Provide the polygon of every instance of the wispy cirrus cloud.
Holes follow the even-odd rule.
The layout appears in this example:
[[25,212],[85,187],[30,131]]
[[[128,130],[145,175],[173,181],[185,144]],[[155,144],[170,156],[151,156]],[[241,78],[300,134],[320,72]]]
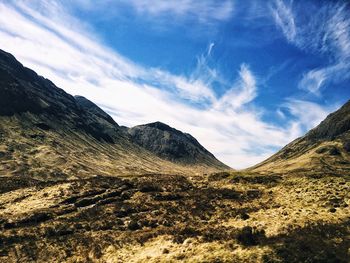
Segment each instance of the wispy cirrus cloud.
[[[0,2],[0,48],[12,53],[27,66],[53,81],[60,87],[72,94],[85,96],[95,102],[111,114],[119,124],[129,126],[156,121],[163,121],[176,128],[192,134],[207,148],[223,161],[237,168],[246,167],[264,159],[280,147],[301,134],[305,120],[302,119],[303,114],[290,104],[288,109],[294,116],[294,120],[281,127],[265,121],[260,117],[260,111],[250,106],[258,95],[259,83],[254,73],[247,64],[243,63],[238,72],[233,72],[235,79],[232,84],[224,80],[216,70],[207,65],[214,45],[209,44],[208,50],[198,57],[197,67],[190,74],[176,75],[158,68],[145,68],[129,60],[104,45],[75,18],[70,16],[62,5],[50,5],[48,1],[39,1],[40,5],[36,5],[37,1],[15,1],[11,2]],[[214,80],[230,87],[224,94],[219,96],[215,93],[212,85]],[[314,104],[303,104],[305,110],[313,108]],[[324,116],[323,112],[318,111],[316,120]],[[196,104],[201,102],[201,108]]]
[[122,7],[128,6],[141,15],[159,19],[172,17],[171,18],[177,21],[183,21],[190,20],[206,24],[214,23],[220,21],[225,21],[232,17],[234,9],[234,0],[222,0],[224,1],[206,0],[199,1],[193,0],[179,0],[175,1],[153,0],[122,0],[118,1],[104,0],[97,1],[89,0],[76,0],[74,4],[79,6],[87,10],[101,10],[111,16],[118,14],[118,10]]
[[350,8],[349,4],[344,2],[340,3],[311,1],[303,1],[302,4],[294,1],[275,0],[274,5],[271,6],[271,12],[277,27],[280,28],[287,41],[305,51],[325,57],[329,60],[329,65],[321,68],[314,68],[303,74],[299,83],[299,88],[307,91],[315,95],[320,96],[321,94],[320,90],[326,83],[336,83],[350,78],[349,70],[350,68]]
[[296,117],[292,122],[296,123],[295,127],[299,129],[305,130],[309,130],[319,124],[322,120],[326,118],[329,113],[336,110],[341,105],[334,105],[326,107],[322,107],[316,103],[311,102],[297,99],[290,99],[281,106],[284,107],[291,114]]
[[328,75],[329,69],[325,68],[321,68],[323,69],[315,69],[311,70],[304,74],[301,80],[298,85],[299,88],[310,92],[318,96],[320,96],[320,90],[323,84],[328,77]]
[[285,1],[280,0],[276,0],[271,6],[271,12],[275,20],[276,24],[282,31],[288,41],[293,42],[295,41],[297,33],[296,24],[295,26],[294,16],[291,5],[288,5],[283,2]]
[[212,51],[215,45],[215,43],[211,42],[213,43],[210,43],[208,47],[207,56],[210,56],[211,55],[211,51]]
[[203,22],[208,22],[212,20],[226,20],[231,17],[233,10],[234,6],[232,0],[217,1],[213,0],[207,0],[201,1],[189,0],[167,1],[157,0],[153,1],[147,0],[131,0],[126,2],[134,7],[138,12],[147,14],[152,15],[161,16],[165,15],[172,14],[179,17],[190,17],[195,18]]
[[321,3],[312,0],[304,1],[302,4],[294,1],[279,0],[275,0],[273,5],[270,6],[271,14],[277,26],[282,32],[286,39],[301,49],[312,52],[330,55],[333,58],[341,59],[350,55],[350,45],[348,41],[350,37],[349,29],[350,25],[349,5],[343,2],[337,4],[325,2]]
[[257,95],[257,90],[256,81],[255,77],[246,64],[242,64],[239,73],[239,77],[233,85],[233,87],[226,92],[217,102],[214,107],[226,110],[232,109],[230,110],[238,110],[244,106],[248,103],[254,100]]
[[350,63],[344,61],[340,61],[335,64],[320,68],[316,68],[308,71],[304,73],[298,85],[299,89],[305,90],[317,96],[321,96],[321,91],[323,86],[325,82],[336,83],[340,81],[345,80],[350,78],[350,73],[349,71],[350,67]]

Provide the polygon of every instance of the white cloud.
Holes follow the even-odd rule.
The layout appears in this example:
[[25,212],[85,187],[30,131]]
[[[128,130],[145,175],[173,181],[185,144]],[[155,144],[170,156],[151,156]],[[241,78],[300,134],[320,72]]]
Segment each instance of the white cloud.
[[[208,55],[198,57],[198,64],[191,76],[177,75],[155,68],[147,69],[136,64],[103,45],[73,18],[66,14],[61,6],[46,5],[33,8],[31,1],[15,1],[16,8],[10,3],[0,2],[0,48],[12,53],[23,63],[49,79],[68,92],[74,95],[83,95],[95,102],[111,114],[119,124],[129,126],[156,121],[161,121],[196,137],[206,148],[228,164],[238,168],[247,167],[267,157],[274,149],[284,145],[301,133],[304,120],[300,119],[301,124],[296,121],[285,127],[280,127],[264,122],[260,117],[259,112],[249,106],[257,96],[258,84],[254,75],[247,65],[242,64],[238,77],[230,90],[220,97],[215,94],[211,85],[214,79],[221,81],[218,72],[207,65]],[[292,114],[299,114],[295,107],[290,107]],[[197,102],[203,103],[204,107],[196,107]],[[61,13],[56,13],[58,7]],[[54,20],[50,14],[55,14]]]
[[239,78],[230,90],[227,91],[221,99],[217,102],[215,107],[218,108],[228,110],[226,109],[231,109],[235,110],[239,109],[245,105],[253,100],[257,95],[256,81],[254,76],[246,64],[242,64],[239,73]]
[[134,7],[138,12],[154,16],[173,15],[176,17],[192,17],[197,19],[202,22],[209,22],[212,20],[217,20],[219,21],[226,20],[231,17],[233,10],[233,2],[230,0],[219,1],[211,0],[195,1],[197,0],[180,0],[174,1],[152,0],[127,0],[125,2]]
[[336,110],[341,105],[334,105],[326,108],[312,102],[294,99],[291,99],[283,105],[295,118],[294,122],[298,125],[296,125],[297,129],[308,130],[317,126],[320,122],[326,118],[329,113]]
[[317,96],[322,95],[320,90],[325,83],[326,82],[335,84],[341,81],[350,77],[350,73],[349,71],[350,67],[350,63],[339,62],[339,63],[325,67],[317,69],[313,69],[305,73],[302,77],[298,85],[299,88],[307,91]]
[[345,3],[338,3],[325,1],[321,3],[316,1],[312,2],[305,1],[299,2],[290,1],[289,4],[282,0],[276,0],[274,5],[271,9],[271,13],[278,28],[280,28],[283,34],[288,41],[304,51],[315,53],[327,57],[330,64],[322,68],[314,68],[304,73],[299,84],[299,88],[303,89],[315,95],[320,96],[320,89],[327,83],[336,83],[350,78],[349,69],[350,71],[350,18],[349,5]]
[[304,75],[302,79],[299,83],[299,88],[306,90],[316,95],[320,95],[320,91],[319,90],[326,79],[327,77],[327,73],[325,69],[320,69],[318,70],[311,70]]
[[279,107],[276,111],[277,116],[281,119],[286,119],[286,116],[284,112],[283,112]]
[[213,43],[210,43],[208,47],[207,56],[210,56],[213,48],[215,45],[215,43],[211,42]]
[[[349,6],[345,5],[340,5],[335,7],[332,11],[329,19],[327,22],[328,25],[324,41],[326,42],[329,41],[331,45],[328,48],[331,49],[333,45],[336,49],[336,52],[339,60],[349,59],[350,55],[350,19]],[[327,49],[326,44],[325,47]]]
[[145,78],[148,78],[159,85],[160,85],[165,89],[172,90],[176,93],[182,98],[190,100],[194,102],[211,102],[216,100],[215,94],[213,92],[209,87],[208,84],[210,84],[210,80],[202,77],[202,75],[194,76],[187,78],[184,76],[179,76],[173,75],[167,72],[158,69],[154,69],[149,71],[149,76]]
[[[137,13],[145,17],[159,19],[172,17],[171,23],[189,20],[201,23],[208,24],[221,21],[225,21],[232,17],[234,9],[234,0],[224,0],[220,1],[212,0],[203,0],[199,1],[195,0],[179,0],[175,1],[157,0],[121,0],[117,1],[109,0],[101,0],[97,1],[91,0],[78,0],[74,1],[66,0],[61,0],[70,5],[75,5],[89,11],[101,11],[106,16],[112,17],[118,15],[121,9],[127,6],[132,8]],[[162,20],[163,23],[166,20]]]
[[293,11],[292,12],[292,7],[287,5],[281,0],[278,0],[274,1],[274,5],[271,6],[271,10],[274,20],[275,18],[276,25],[280,28],[287,39],[287,40],[291,42],[295,41],[296,36],[297,34],[297,30],[295,25]]

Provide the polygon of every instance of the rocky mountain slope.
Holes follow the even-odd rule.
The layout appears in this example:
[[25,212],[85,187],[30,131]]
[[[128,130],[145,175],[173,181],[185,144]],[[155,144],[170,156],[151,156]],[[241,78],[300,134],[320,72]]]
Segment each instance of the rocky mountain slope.
[[204,163],[210,166],[229,169],[229,167],[224,167],[220,161],[219,161],[208,151],[192,136],[190,134],[184,133],[160,122],[155,122],[130,128],[128,132],[134,142],[150,151],[160,157],[168,160],[174,162],[192,165],[198,163]]
[[284,172],[289,171],[312,170],[319,173],[330,172],[337,172],[341,173],[345,171],[350,171],[350,101],[349,101],[335,112],[331,114],[315,128],[311,130],[304,136],[293,141],[278,152],[263,162],[251,168],[251,170],[258,171],[273,171]]
[[172,158],[171,161],[158,157],[153,153],[133,142],[132,137],[107,114],[97,106],[85,98],[79,96],[73,97],[57,87],[50,81],[38,75],[33,71],[24,67],[11,55],[0,50],[0,174],[5,176],[26,174],[38,178],[51,178],[62,179],[95,175],[115,175],[140,174],[152,172],[173,172],[183,174],[195,171],[199,173],[209,170],[224,169],[228,167],[218,161],[211,163],[199,160],[188,165],[176,161],[177,157]]

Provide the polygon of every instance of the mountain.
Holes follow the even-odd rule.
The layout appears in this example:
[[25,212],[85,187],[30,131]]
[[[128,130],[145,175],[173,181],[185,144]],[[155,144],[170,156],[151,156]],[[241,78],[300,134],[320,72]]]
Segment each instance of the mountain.
[[81,96],[71,96],[31,70],[24,67],[9,54],[0,52],[0,262],[260,262],[296,263],[301,262],[350,262],[350,222],[349,115],[350,109],[349,102],[304,136],[294,141],[263,163],[244,171],[221,171],[227,167],[221,163],[191,136],[159,122],[129,128],[119,125],[94,103]]
[[20,63],[10,54],[0,50],[0,174],[8,176],[13,175],[26,175],[44,179],[49,178],[57,179],[81,177],[96,175],[122,175],[150,173],[173,172],[183,174],[195,172],[201,173],[208,170],[228,168],[219,162],[210,162],[198,159],[189,165],[177,161],[177,155],[170,158],[159,157],[150,151],[135,143],[125,127],[121,127],[104,111],[86,98],[79,96],[73,97],[54,85],[51,81],[40,76]]
[[145,148],[160,157],[173,162],[191,165],[198,163],[204,163],[209,166],[216,167],[223,169],[229,169],[229,168],[216,159],[214,155],[207,150],[192,136],[190,134],[184,133],[165,124],[160,122],[148,123],[150,124],[141,125],[131,128],[128,131],[132,139],[132,141]]
[[306,135],[293,141],[278,152],[266,160],[250,169],[254,171],[281,171],[279,172],[293,171],[312,170],[316,172],[337,172],[342,173],[345,171],[350,171],[350,100],[339,109],[331,114],[316,127],[308,132]]

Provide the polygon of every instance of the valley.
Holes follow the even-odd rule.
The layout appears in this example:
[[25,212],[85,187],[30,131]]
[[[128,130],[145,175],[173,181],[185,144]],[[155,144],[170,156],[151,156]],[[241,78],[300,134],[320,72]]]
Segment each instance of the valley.
[[123,178],[117,177],[100,177],[85,179],[54,182],[40,182],[23,178],[14,180],[1,178],[1,188],[0,203],[1,210],[0,262],[46,262],[54,259],[61,262],[321,262],[347,262],[350,243],[349,193],[350,187],[350,175],[328,174],[323,176],[310,174],[275,174],[263,175],[256,173],[221,173],[206,177],[199,176],[190,178],[178,175],[155,174]]
[[329,116],[318,126],[302,137],[297,139],[263,162],[245,170],[235,170],[222,163],[193,137],[160,122],[151,123],[129,128],[120,126],[105,112],[86,98],[67,94],[52,83],[22,65],[9,53],[0,51],[0,262],[246,262],[325,262],[349,262],[350,254],[350,120],[350,102]]

